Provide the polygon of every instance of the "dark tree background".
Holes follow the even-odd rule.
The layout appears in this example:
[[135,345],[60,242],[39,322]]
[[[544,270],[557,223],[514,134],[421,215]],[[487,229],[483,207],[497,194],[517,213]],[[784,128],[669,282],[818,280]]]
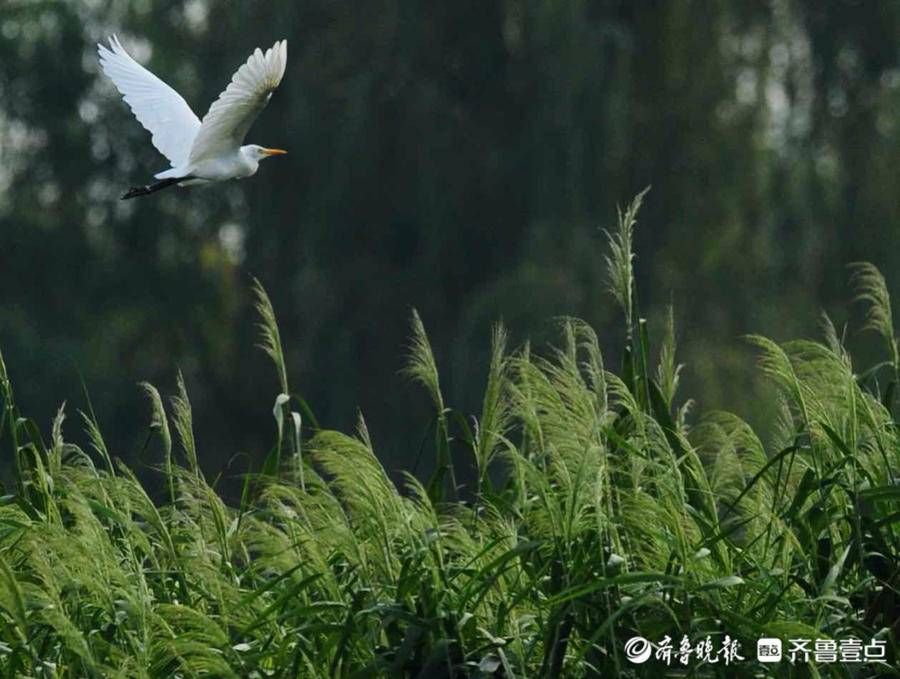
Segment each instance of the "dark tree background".
[[[434,342],[449,402],[468,412],[478,408],[492,323],[502,318],[518,341],[551,337],[553,316],[573,314],[592,322],[614,356],[621,323],[603,287],[603,227],[612,227],[616,206],[652,183],[637,233],[641,311],[658,325],[669,302],[674,302],[687,389],[703,409],[726,407],[753,419],[765,406],[764,390],[750,378],[753,356],[739,336],[756,331],[779,339],[814,334],[822,308],[842,323],[847,317],[846,263],[870,259],[896,284],[900,239],[900,3],[803,0],[760,2],[610,2],[578,0],[357,0],[89,0],[4,0],[0,6],[0,342],[23,409],[46,423],[64,399],[70,412],[87,406],[82,380],[115,453],[133,463],[153,463],[153,450],[138,459],[150,414],[135,383],[147,379],[171,394],[177,368],[184,372],[194,404],[204,467],[217,474],[239,453],[260,457],[273,435],[274,374],[256,343],[249,284],[255,274],[267,288],[278,312],[294,385],[326,426],[348,428],[361,408],[389,468],[412,466],[430,415],[418,391],[401,377],[411,306],[419,309]],[[178,190],[123,204],[120,191],[166,166],[113,88],[98,72],[94,43],[113,32],[149,67],[184,94],[201,116],[251,50],[287,37],[290,61],[285,79],[247,141],[289,149],[290,156],[267,161],[254,179],[204,190]]]

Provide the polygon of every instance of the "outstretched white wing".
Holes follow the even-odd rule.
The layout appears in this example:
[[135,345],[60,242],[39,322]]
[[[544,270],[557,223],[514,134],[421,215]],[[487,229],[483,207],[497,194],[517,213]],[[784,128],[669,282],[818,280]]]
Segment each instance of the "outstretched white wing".
[[190,163],[238,150],[254,120],[266,105],[283,77],[287,59],[287,41],[282,39],[264,53],[258,48],[238,70],[225,90],[211,106],[204,118],[190,153]]
[[169,160],[173,167],[181,166],[187,162],[196,136],[201,126],[200,121],[182,97],[172,88],[138,63],[126,51],[114,35],[110,40],[110,48],[100,43],[98,49],[101,67],[108,77],[112,80],[137,119],[152,135],[153,145]]

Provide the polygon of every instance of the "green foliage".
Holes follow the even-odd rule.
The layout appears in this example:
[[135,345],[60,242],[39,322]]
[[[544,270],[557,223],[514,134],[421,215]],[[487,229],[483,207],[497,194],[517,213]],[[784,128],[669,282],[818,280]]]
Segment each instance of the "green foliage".
[[606,234],[610,249],[610,254],[605,257],[608,276],[608,287],[625,314],[627,328],[632,328],[634,311],[633,296],[634,291],[633,250],[633,234],[637,215],[644,197],[649,190],[649,186],[634,198],[632,202],[624,211],[620,208],[618,212],[617,228],[615,232]]
[[178,371],[177,382],[178,393],[170,399],[173,411],[173,424],[187,461],[188,467],[194,474],[199,476],[200,472],[195,439],[193,429],[193,417],[191,405],[182,373]]
[[254,305],[261,320],[258,325],[261,337],[259,347],[267,354],[274,364],[278,372],[278,376],[281,389],[281,393],[288,394],[289,390],[286,367],[280,333],[272,304],[268,295],[258,279],[254,279],[252,288],[255,300]]
[[[434,460],[452,473],[450,450],[469,453],[478,473],[474,495],[447,499],[442,475],[426,487],[412,476],[398,489],[382,467],[362,417],[354,435],[319,429],[302,441],[297,415],[293,458],[258,475],[239,510],[226,505],[199,471],[200,442],[194,440],[188,391],[180,374],[171,423],[185,453],[186,467],[174,461],[168,416],[156,388],[144,384],[152,406],[150,429],[161,437],[167,498],[158,506],[125,465],[114,466],[93,416],[85,418],[94,455],[65,440],[62,409],[53,424],[49,449],[33,424],[19,416],[1,359],[2,442],[17,458],[17,491],[0,502],[0,672],[3,676],[218,677],[569,677],[637,675],[622,653],[628,637],[739,638],[748,657],[757,636],[884,638],[896,659],[897,599],[900,573],[896,471],[900,462],[900,432],[879,388],[893,389],[893,372],[880,385],[856,372],[829,322],[825,342],[752,340],[783,405],[773,445],[766,447],[749,425],[730,413],[710,412],[691,424],[675,401],[679,372],[670,315],[655,372],[648,365],[650,338],[645,321],[637,317],[625,352],[634,357],[624,378],[606,370],[594,330],[580,321],[564,318],[557,350],[537,356],[528,345],[510,351],[504,329],[496,326],[481,415],[472,427],[443,401],[436,361],[419,315],[414,312],[408,374],[424,386],[435,408]],[[265,349],[277,366],[281,391],[275,405],[279,452],[290,401],[274,311],[260,285],[255,287]],[[634,287],[630,241],[637,203],[624,213],[608,266],[627,316],[636,306],[624,295]],[[858,279],[882,334],[890,328],[888,298],[874,268]],[[696,670],[705,676],[756,677],[757,665],[717,663]],[[807,668],[783,666],[784,676],[807,676]]]

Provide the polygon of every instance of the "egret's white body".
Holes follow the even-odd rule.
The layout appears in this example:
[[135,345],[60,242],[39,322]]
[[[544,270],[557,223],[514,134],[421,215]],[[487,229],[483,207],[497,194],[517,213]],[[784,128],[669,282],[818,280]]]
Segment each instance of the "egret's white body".
[[234,178],[245,178],[253,175],[257,172],[261,158],[270,154],[258,155],[265,149],[252,145],[240,147],[236,152],[227,152],[215,157],[207,158],[192,162],[182,167],[176,167],[153,175],[158,179],[190,176],[194,178],[183,183],[200,183],[212,181],[222,181]]
[[287,56],[286,40],[279,41],[264,53],[258,48],[238,70],[225,90],[214,103],[201,121],[177,92],[134,60],[113,35],[108,46],[98,45],[101,68],[116,86],[140,123],[151,133],[154,146],[169,160],[171,167],[154,175],[161,182],[127,192],[125,198],[148,194],[172,184],[185,185],[215,182],[248,177],[256,174],[261,159],[274,155],[285,154],[283,150],[242,144],[247,132],[255,119],[268,102],[283,77]]

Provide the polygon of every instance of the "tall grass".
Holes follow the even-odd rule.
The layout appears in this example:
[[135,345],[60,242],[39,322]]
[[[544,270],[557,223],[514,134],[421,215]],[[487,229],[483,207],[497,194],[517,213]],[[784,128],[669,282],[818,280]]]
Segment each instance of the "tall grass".
[[[631,240],[641,197],[621,213],[607,262],[611,289],[624,312],[626,346],[620,374],[607,370],[594,330],[574,318],[562,321],[557,349],[538,355],[527,345],[510,351],[503,327],[495,328],[481,415],[469,418],[446,403],[423,321],[414,313],[408,374],[425,388],[434,406],[434,477],[425,483],[409,475],[403,488],[395,487],[379,462],[363,419],[352,434],[320,429],[291,392],[275,312],[261,285],[255,284],[264,348],[275,364],[279,390],[275,403],[276,438],[259,473],[248,478],[241,506],[225,505],[199,471],[203,443],[194,439],[188,393],[181,377],[169,412],[155,387],[143,385],[153,409],[148,430],[160,440],[167,501],[157,506],[132,472],[108,452],[93,415],[85,418],[93,452],[65,441],[62,408],[45,443],[36,424],[21,415],[0,356],[0,443],[15,468],[16,487],[0,503],[0,675],[7,676],[76,677],[556,677],[660,675],[660,665],[633,666],[622,653],[629,637],[740,639],[747,662],[729,666],[694,661],[685,671],[695,676],[759,676],[765,668],[752,662],[758,636],[883,639],[896,659],[900,574],[898,554],[900,436],[892,413],[899,366],[889,298],[881,276],[871,265],[858,266],[853,277],[873,328],[890,347],[884,363],[858,373],[829,320],[823,342],[749,339],[759,349],[759,368],[775,385],[781,407],[774,440],[767,445],[737,416],[716,411],[689,418],[688,400],[678,401],[679,366],[671,313],[654,364],[649,329],[637,308]],[[783,666],[778,676],[868,676],[889,666]],[[466,450],[477,471],[472,486],[460,494],[453,461]]]

